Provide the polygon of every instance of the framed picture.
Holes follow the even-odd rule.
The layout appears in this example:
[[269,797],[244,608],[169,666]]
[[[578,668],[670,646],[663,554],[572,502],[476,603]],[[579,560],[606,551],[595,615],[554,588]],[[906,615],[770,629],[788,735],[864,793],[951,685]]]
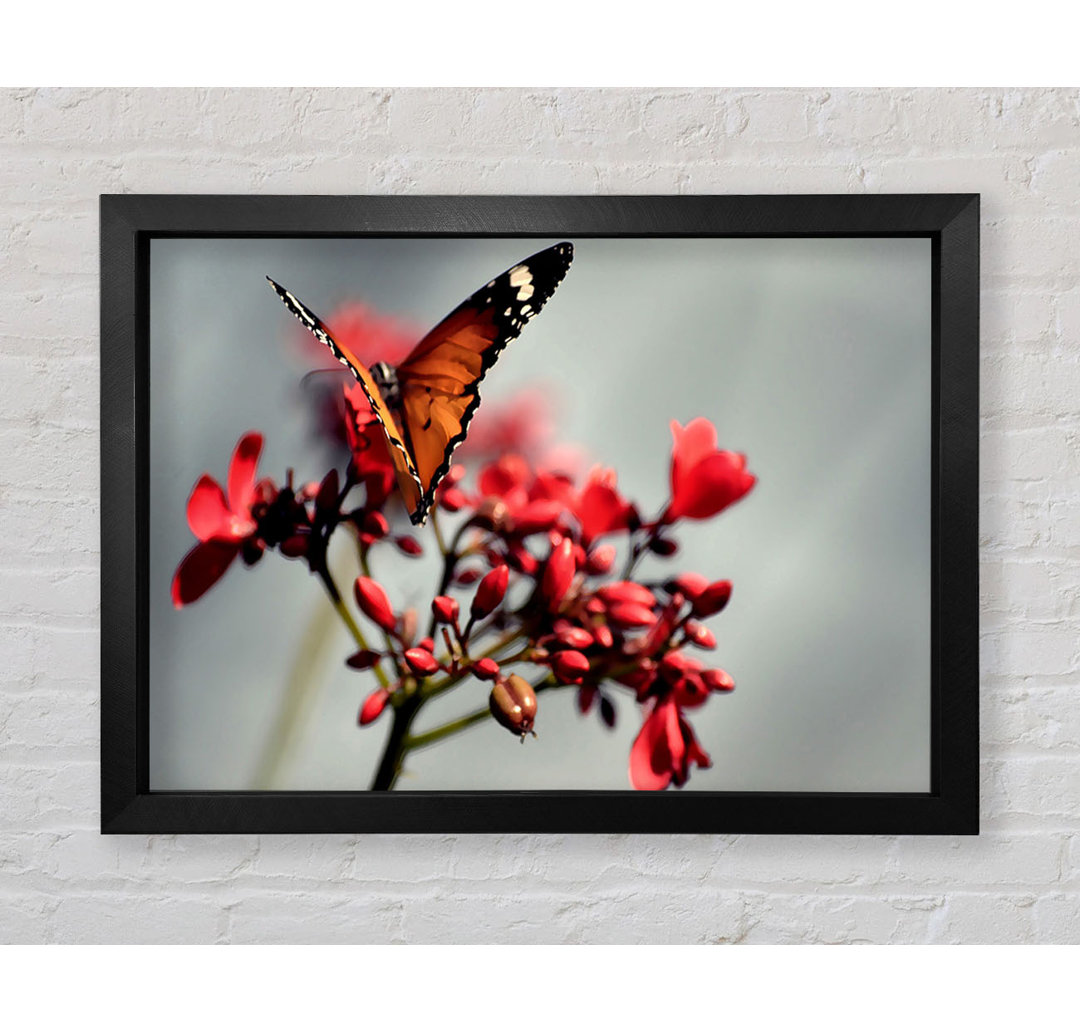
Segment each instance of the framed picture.
[[979,196],[943,195],[574,197],[103,196],[101,200],[102,498],[102,828],[104,832],[598,832],[977,833],[978,829],[977,543]]

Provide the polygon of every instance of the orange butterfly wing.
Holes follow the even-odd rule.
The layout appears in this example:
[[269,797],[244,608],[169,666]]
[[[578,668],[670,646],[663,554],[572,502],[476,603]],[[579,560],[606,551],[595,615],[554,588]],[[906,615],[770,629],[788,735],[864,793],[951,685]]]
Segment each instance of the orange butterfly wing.
[[388,450],[395,469],[398,484],[410,515],[419,505],[423,490],[415,465],[394,417],[369,371],[350,350],[336,342],[318,318],[294,295],[267,276],[272,287],[288,308],[339,361],[348,368],[360,384],[370,404],[374,415],[381,425],[391,446]]
[[418,508],[409,514],[414,523],[423,523],[434,499],[435,489],[449,470],[454,450],[465,439],[470,422],[480,402],[479,384],[505,346],[519,335],[525,324],[540,311],[564,277],[573,257],[573,245],[564,241],[527,258],[481,288],[430,331],[396,370],[401,394],[402,426],[422,488]]
[[449,470],[454,450],[465,438],[471,420],[480,402],[478,385],[505,346],[519,335],[525,324],[540,311],[564,277],[573,257],[573,244],[564,241],[522,261],[473,294],[425,336],[396,370],[400,390],[402,425],[400,430],[372,375],[354,354],[334,340],[320,320],[292,294],[267,276],[268,281],[287,307],[357,378],[388,438],[398,481],[412,524],[423,524],[432,505],[436,487]]

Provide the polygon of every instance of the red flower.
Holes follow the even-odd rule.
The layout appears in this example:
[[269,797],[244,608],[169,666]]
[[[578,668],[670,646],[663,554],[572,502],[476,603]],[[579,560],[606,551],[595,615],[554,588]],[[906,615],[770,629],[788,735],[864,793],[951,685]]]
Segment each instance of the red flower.
[[220,578],[245,546],[257,557],[261,550],[257,537],[257,523],[252,514],[252,505],[260,501],[268,501],[275,489],[269,479],[256,484],[255,473],[264,438],[259,432],[249,432],[240,439],[231,458],[227,480],[228,497],[215,479],[205,474],[198,480],[188,500],[187,515],[189,526],[200,542],[183,559],[175,572],[171,587],[171,595],[175,607],[180,608],[198,599]]
[[352,463],[358,482],[364,485],[366,490],[366,506],[375,509],[381,508],[393,492],[396,481],[396,474],[389,453],[385,435],[374,415],[359,383],[344,388],[346,440],[352,455]]
[[510,452],[535,457],[544,443],[551,436],[552,422],[548,393],[537,389],[527,389],[518,392],[502,403],[486,402],[477,412],[466,439],[459,447],[458,456],[464,459],[474,459],[485,456],[496,456]]
[[634,508],[617,492],[615,471],[597,466],[590,471],[585,486],[575,500],[574,511],[580,524],[583,542],[586,548],[597,538],[603,535],[627,529],[635,517]]
[[631,749],[629,765],[630,781],[634,788],[640,790],[662,790],[673,784],[681,787],[689,778],[691,763],[701,768],[711,767],[711,760],[698,744],[690,725],[682,716],[673,697],[658,702],[647,717]]
[[683,428],[674,420],[671,424],[674,441],[670,476],[672,499],[661,521],[668,524],[682,517],[699,520],[709,518],[740,499],[754,487],[757,478],[746,470],[746,459],[744,455],[717,449],[716,429],[711,422],[703,418],[696,418]]
[[[382,313],[372,306],[358,301],[351,301],[337,306],[325,321],[333,337],[368,366],[380,361],[395,365],[399,364],[422,337],[423,329],[405,320]],[[323,362],[327,356],[325,348],[304,329],[295,339],[302,342],[305,352]]]
[[478,513],[486,525],[503,534],[522,537],[553,528],[567,507],[571,488],[568,480],[558,475],[545,472],[535,475],[528,461],[521,454],[505,453],[495,462],[484,467],[478,479],[478,486],[481,497]]

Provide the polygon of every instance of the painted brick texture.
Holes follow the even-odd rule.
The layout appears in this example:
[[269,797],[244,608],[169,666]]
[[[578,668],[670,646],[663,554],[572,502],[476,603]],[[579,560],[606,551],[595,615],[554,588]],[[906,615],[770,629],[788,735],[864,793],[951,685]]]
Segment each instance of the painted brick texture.
[[[1074,942],[1080,939],[1080,518],[1080,90],[90,90],[10,89],[0,92],[0,638],[0,942]],[[100,837],[98,825],[98,338],[97,194],[117,192],[600,193],[980,191],[983,223],[981,512],[983,835],[977,839],[699,836]]]

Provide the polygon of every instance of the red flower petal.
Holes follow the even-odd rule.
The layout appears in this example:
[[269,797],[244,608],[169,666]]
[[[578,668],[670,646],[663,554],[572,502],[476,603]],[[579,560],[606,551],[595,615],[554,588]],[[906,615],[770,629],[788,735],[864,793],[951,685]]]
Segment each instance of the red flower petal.
[[670,427],[673,437],[671,476],[672,495],[677,494],[677,483],[685,472],[717,449],[717,436],[715,426],[709,421],[701,416],[690,421],[684,429],[677,421],[672,421]]
[[187,504],[187,520],[192,533],[201,541],[205,542],[213,538],[225,539],[234,537],[231,533],[231,514],[223,491],[219,483],[207,474],[203,474],[193,488]]
[[178,609],[193,602],[203,595],[223,574],[239,553],[241,547],[239,541],[226,541],[213,540],[198,543],[183,559],[176,570],[171,586],[171,595],[174,606]]
[[480,474],[478,486],[483,496],[505,496],[516,488],[524,488],[531,475],[531,469],[526,459],[520,455],[510,453],[502,455],[495,463],[487,465]]
[[511,529],[516,535],[524,536],[551,529],[565,510],[563,503],[553,499],[538,499],[512,511],[512,520]]
[[679,727],[678,712],[673,700],[659,702],[646,719],[631,749],[629,763],[629,773],[632,786],[638,790],[653,791],[665,789],[671,784],[677,767],[681,765],[684,749]]
[[231,459],[228,476],[228,495],[230,507],[234,513],[240,513],[246,510],[253,500],[257,462],[263,446],[263,434],[256,432],[249,432],[240,439]]
[[669,698],[658,703],[647,718],[632,747],[630,757],[630,780],[635,789],[654,790],[663,789],[673,782],[680,787],[688,780],[691,763],[703,768],[711,767],[711,760],[697,743],[692,728],[682,716],[675,702]]
[[715,452],[701,460],[676,479],[672,503],[664,518],[669,522],[679,517],[694,519],[707,519],[742,498],[756,484],[756,477],[747,471],[745,456],[730,452]]
[[590,472],[588,480],[577,502],[576,511],[581,526],[582,536],[587,544],[602,535],[624,529],[628,526],[632,510],[628,503],[621,497],[616,488],[616,476],[614,470],[596,467]]

